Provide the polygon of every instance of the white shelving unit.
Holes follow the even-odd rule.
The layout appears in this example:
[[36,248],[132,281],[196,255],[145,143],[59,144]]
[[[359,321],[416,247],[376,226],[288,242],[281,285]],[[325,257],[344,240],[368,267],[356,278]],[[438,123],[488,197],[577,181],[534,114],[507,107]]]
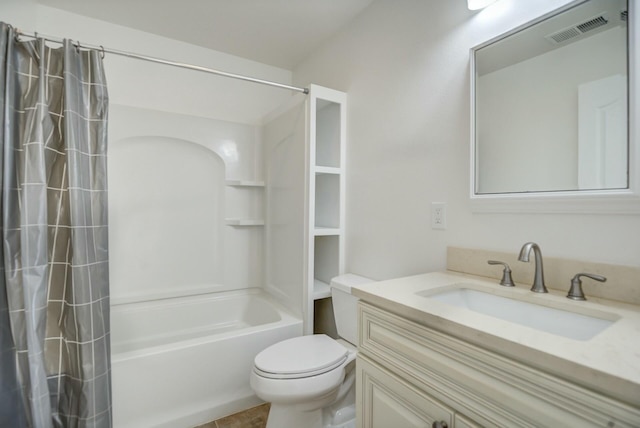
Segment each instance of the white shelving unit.
[[308,102],[309,137],[308,154],[308,249],[305,322],[305,333],[313,333],[314,315],[314,301],[330,297],[329,283],[332,278],[344,272],[345,179],[344,174],[346,130],[346,93],[317,86],[311,84]]

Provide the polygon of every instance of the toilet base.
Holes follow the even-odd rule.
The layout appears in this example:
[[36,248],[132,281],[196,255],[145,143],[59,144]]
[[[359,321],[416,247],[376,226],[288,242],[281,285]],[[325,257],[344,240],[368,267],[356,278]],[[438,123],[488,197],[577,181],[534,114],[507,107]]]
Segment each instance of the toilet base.
[[355,415],[356,413],[355,404],[352,404],[337,411],[336,413],[328,415],[326,410],[324,414],[324,419],[323,428],[355,428],[356,417]]
[[329,409],[319,409],[307,411],[292,408],[291,406],[277,406],[272,404],[267,421],[266,428],[298,428],[302,427],[307,428],[355,428],[355,404],[350,405],[331,413],[327,411]]
[[319,409],[306,411],[299,409],[294,406],[280,406],[272,404],[269,413],[267,421],[266,428],[297,428],[301,427],[316,428],[322,428],[322,409]]
[[294,404],[282,404],[272,403],[265,428],[355,428],[355,360],[346,367],[346,374],[344,382],[337,388],[324,396],[310,402]]
[[[355,428],[356,409],[355,400],[355,384],[351,384],[349,387],[348,392],[345,394],[333,404],[323,409],[323,428]],[[351,376],[355,376],[355,373],[350,373],[347,377],[347,382],[349,382]]]

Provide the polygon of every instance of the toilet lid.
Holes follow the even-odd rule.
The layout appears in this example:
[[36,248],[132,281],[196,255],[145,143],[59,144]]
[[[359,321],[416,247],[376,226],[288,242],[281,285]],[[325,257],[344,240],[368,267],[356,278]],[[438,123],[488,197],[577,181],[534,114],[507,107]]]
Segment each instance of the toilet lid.
[[312,376],[330,371],[344,362],[348,354],[348,350],[333,339],[325,335],[311,335],[292,338],[272,345],[261,352],[255,357],[254,364],[260,375],[272,378],[296,378]]

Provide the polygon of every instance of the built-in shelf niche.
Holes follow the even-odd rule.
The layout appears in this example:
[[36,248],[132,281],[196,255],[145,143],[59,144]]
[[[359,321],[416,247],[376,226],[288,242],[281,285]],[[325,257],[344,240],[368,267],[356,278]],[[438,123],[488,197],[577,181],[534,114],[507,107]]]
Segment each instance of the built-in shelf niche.
[[317,300],[326,298],[331,297],[331,292],[329,284],[328,284],[317,279],[314,279],[313,300]]
[[321,293],[328,290],[328,285],[333,278],[340,274],[340,236],[336,235],[328,236],[316,236],[314,240],[314,294],[323,295],[319,298],[329,297],[329,293]]
[[315,150],[316,166],[333,167],[339,168],[341,164],[341,106],[338,102],[334,102],[318,98],[316,100],[316,145]]
[[336,229],[340,227],[340,184],[341,176],[338,174],[320,174],[316,173],[315,180],[315,224],[316,228],[332,228]]
[[264,181],[250,180],[226,180],[225,183],[227,187],[226,194],[226,214],[225,223],[230,226],[239,227],[257,227],[264,226],[264,191],[265,185]]
[[248,219],[236,218],[226,218],[225,221],[227,225],[232,226],[240,227],[259,226],[264,226],[264,219],[254,219],[246,218]]
[[262,181],[240,180],[239,180],[226,180],[225,184],[228,186],[235,187],[264,187],[266,182]]

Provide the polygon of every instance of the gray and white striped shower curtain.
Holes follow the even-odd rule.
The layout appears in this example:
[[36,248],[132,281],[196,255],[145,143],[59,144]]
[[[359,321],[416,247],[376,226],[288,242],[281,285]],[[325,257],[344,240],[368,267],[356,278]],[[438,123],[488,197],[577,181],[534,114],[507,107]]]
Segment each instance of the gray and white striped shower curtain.
[[0,193],[0,205],[2,245],[0,251],[0,427],[108,427],[112,426],[110,366],[106,156],[108,99],[101,53],[79,49],[68,40],[58,50],[46,46],[44,40],[19,41],[10,26],[0,22],[0,103],[2,110],[0,121]]

